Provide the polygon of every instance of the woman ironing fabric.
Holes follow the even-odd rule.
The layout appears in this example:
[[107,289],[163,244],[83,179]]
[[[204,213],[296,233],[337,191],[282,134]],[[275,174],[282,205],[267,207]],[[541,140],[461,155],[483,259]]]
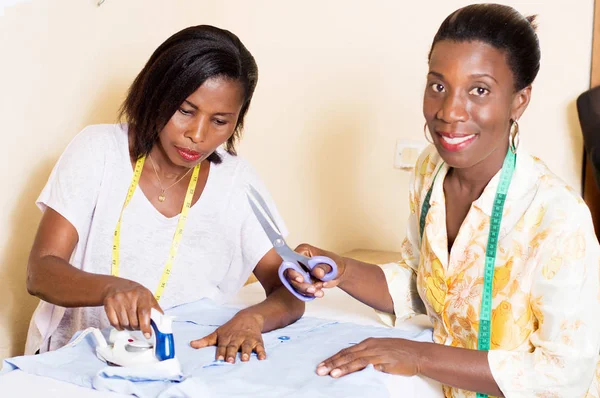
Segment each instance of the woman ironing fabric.
[[291,324],[303,314],[304,306],[282,287],[276,272],[281,261],[248,206],[245,190],[248,183],[263,192],[279,225],[284,226],[266,189],[250,166],[236,156],[235,144],[240,135],[258,78],[257,67],[253,57],[236,36],[226,31],[208,25],[186,28],[172,36],[156,50],[134,82],[122,107],[122,114],[128,123],[90,126],[75,137],[60,158],[36,203],[44,212],[30,256],[27,283],[29,292],[42,300],[31,321],[25,353],[43,352],[64,346],[76,331],[92,326],[102,328],[112,325],[118,329],[138,329],[150,336],[150,310],[165,308],[206,298],[221,302],[234,296],[253,271],[268,295],[265,301],[242,311],[212,334],[190,343],[196,348],[217,344],[216,358],[234,362],[239,350],[243,361],[247,361],[254,350],[260,360],[266,357],[260,333]]
[[[398,322],[420,313],[427,313],[434,327],[434,344],[397,339],[370,339],[344,350],[317,365],[317,374],[341,377],[372,364],[378,370],[399,375],[422,375],[443,383],[446,397],[504,396],[511,397],[598,397],[600,332],[599,248],[588,209],[579,196],[549,171],[543,163],[518,148],[519,121],[530,101],[533,82],[539,69],[540,49],[532,18],[526,18],[510,7],[490,4],[471,5],[454,12],[442,23],[431,47],[423,107],[426,124],[433,145],[419,158],[410,190],[410,215],[407,234],[401,249],[402,260],[383,269],[302,244],[297,251],[310,257],[319,255],[333,258],[338,268],[337,280],[307,284],[300,274],[290,270],[287,275],[296,290],[308,296],[323,297],[323,289],[338,286],[357,299],[380,311],[383,317]],[[330,266],[318,265],[311,273],[321,279]]]

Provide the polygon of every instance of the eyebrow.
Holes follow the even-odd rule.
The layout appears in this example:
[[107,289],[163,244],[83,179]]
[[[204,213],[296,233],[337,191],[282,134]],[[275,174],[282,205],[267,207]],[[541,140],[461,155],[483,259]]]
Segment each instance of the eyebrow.
[[[214,114],[216,115],[225,116],[235,115],[235,113],[231,112],[218,112]],[[199,108],[198,106],[186,99],[184,102],[196,110],[200,109]]]
[[[498,81],[492,76],[488,74],[484,73],[480,73],[476,74],[471,74],[470,77],[473,78],[477,78],[486,77],[491,79],[498,84]],[[430,71],[428,74],[428,75],[432,75],[442,79],[444,78],[443,74],[434,71]]]
[[439,78],[443,78],[444,77],[443,74],[437,72],[431,71],[427,73],[429,74],[427,75],[432,75]]
[[188,104],[190,106],[196,110],[200,109],[197,107],[199,106],[197,106],[188,100],[187,99],[183,101]]
[[477,78],[486,77],[491,79],[498,84],[498,81],[492,76],[488,74],[484,73],[479,73],[481,74],[472,74],[471,77]]

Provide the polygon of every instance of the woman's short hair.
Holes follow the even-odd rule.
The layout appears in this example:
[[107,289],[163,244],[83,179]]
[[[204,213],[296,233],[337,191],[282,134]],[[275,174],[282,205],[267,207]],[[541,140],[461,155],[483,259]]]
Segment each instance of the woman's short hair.
[[[218,77],[230,79],[240,82],[244,91],[244,99],[233,135],[225,142],[225,149],[232,155],[236,155],[235,144],[240,137],[245,116],[248,110],[258,79],[258,69],[253,56],[236,36],[232,32],[207,25],[201,25],[186,28],[174,34],[156,49],[129,89],[127,97],[121,107],[120,117],[126,121],[134,137],[131,154],[134,159],[148,154],[158,139],[161,131],[186,98],[194,92],[208,79]],[[208,160],[215,163],[221,163],[221,157],[215,152],[209,156]]]

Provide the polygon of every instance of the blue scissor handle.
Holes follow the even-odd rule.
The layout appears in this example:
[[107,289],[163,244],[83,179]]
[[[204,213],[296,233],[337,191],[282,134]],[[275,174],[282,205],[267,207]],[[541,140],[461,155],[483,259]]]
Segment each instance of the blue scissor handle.
[[[284,272],[291,269],[301,274],[306,282],[311,283],[313,282],[310,274],[303,269],[300,265],[295,262],[287,261],[283,261],[278,270],[279,278],[287,289],[297,298],[306,302],[314,300],[315,297],[306,296],[296,291],[287,279]],[[327,264],[332,267],[332,270],[325,275],[321,280],[325,282],[337,278],[337,264],[331,259],[324,256],[316,256],[309,259],[307,265],[311,270],[319,264]]]
[[285,273],[289,268],[299,273],[303,276],[304,280],[308,282],[312,282],[312,280],[309,273],[305,271],[295,262],[283,261],[279,268],[278,273],[280,279],[284,285],[294,296],[302,301],[308,302],[314,300],[315,297],[306,296],[299,293],[295,289],[286,278]]
[[332,280],[337,277],[337,265],[331,258],[324,256],[314,256],[308,260],[308,265],[311,270],[319,264],[326,264],[330,266],[332,270],[325,274],[320,280],[324,282]]

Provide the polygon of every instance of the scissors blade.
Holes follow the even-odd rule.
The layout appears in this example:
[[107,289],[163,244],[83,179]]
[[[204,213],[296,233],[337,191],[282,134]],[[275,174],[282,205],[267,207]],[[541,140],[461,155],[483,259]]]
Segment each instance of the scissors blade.
[[272,217],[264,201],[253,187],[249,185],[247,194],[248,198],[248,201],[256,217],[269,238],[275,247],[275,241],[278,239],[283,239],[280,231]]
[[282,258],[288,261],[295,261],[304,266],[308,260],[308,258],[297,253],[290,248],[285,241],[274,219],[271,214],[267,205],[256,189],[249,185],[247,194],[249,204],[261,226],[267,235],[276,251]]
[[261,208],[266,215],[271,221],[277,231],[280,231],[276,224],[275,219],[271,213],[269,207],[258,191],[251,185],[248,185],[248,190],[252,197],[260,208]]

